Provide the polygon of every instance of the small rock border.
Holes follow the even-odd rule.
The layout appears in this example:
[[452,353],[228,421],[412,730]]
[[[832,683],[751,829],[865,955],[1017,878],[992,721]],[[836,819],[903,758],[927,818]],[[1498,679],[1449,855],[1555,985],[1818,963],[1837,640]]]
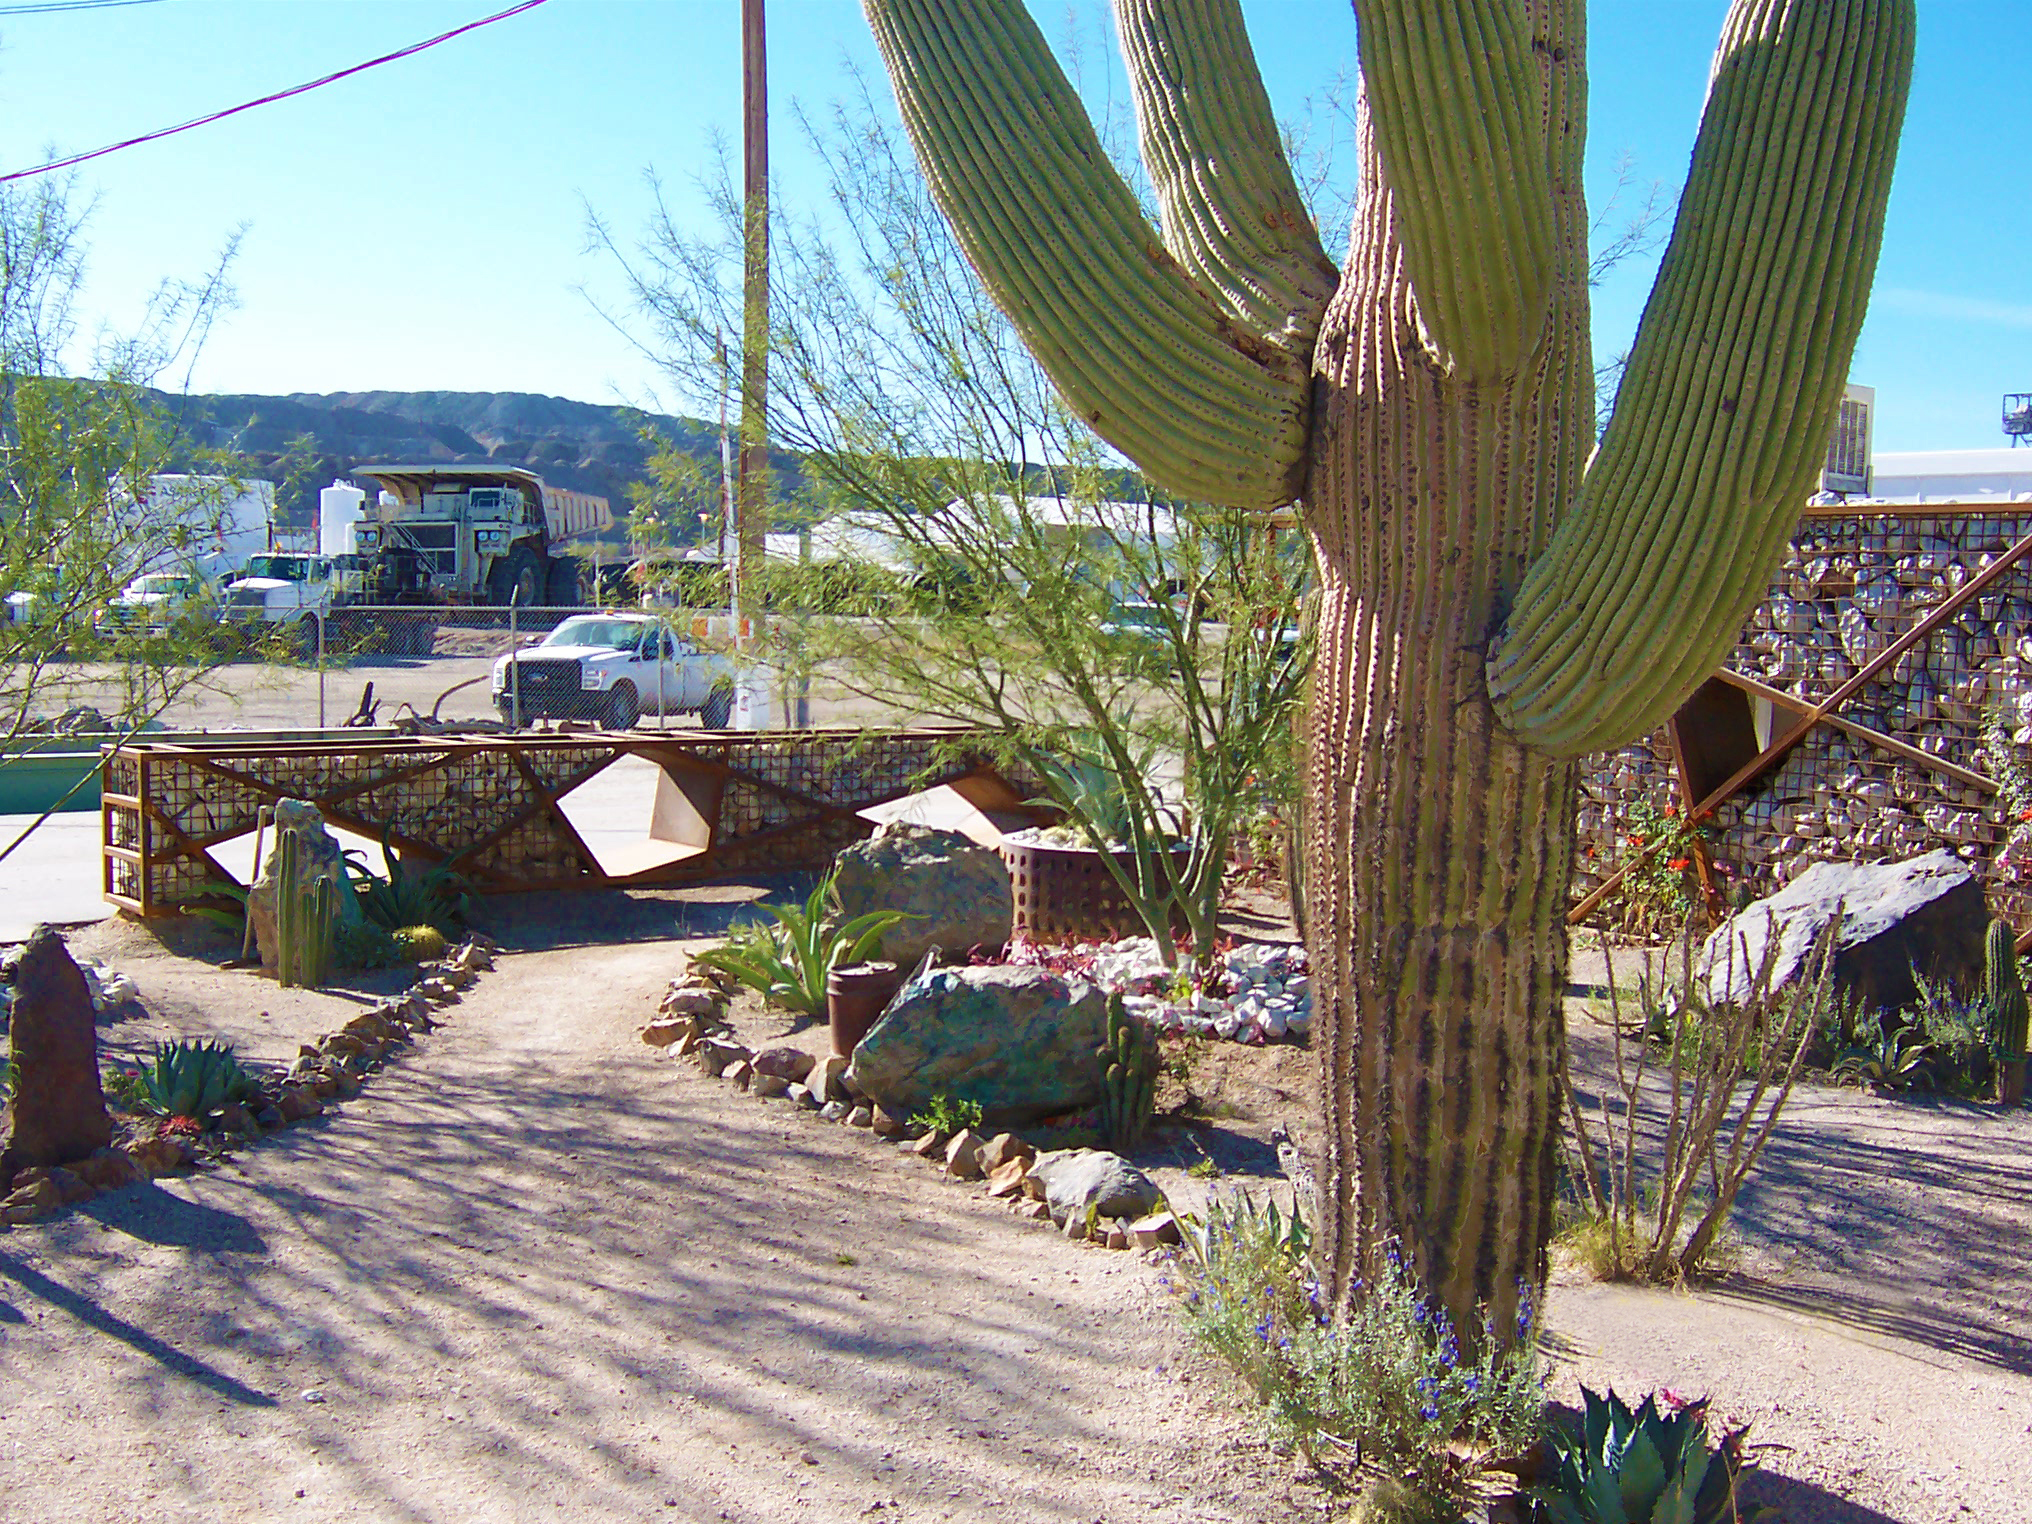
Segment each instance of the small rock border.
[[[664,1053],[690,1059],[701,1074],[758,1099],[784,1099],[819,1121],[835,1123],[878,1141],[905,1148],[955,1182],[978,1183],[983,1196],[1005,1202],[1018,1217],[1054,1226],[1044,1183],[1032,1170],[1042,1156],[1033,1145],[1010,1131],[983,1138],[970,1127],[949,1135],[925,1129],[892,1114],[859,1091],[848,1078],[848,1060],[832,1053],[817,1059],[789,1045],[753,1051],[734,1037],[727,1015],[735,987],[724,975],[693,966],[670,983],[655,1017],[639,1031],[644,1042]],[[1163,1209],[1134,1218],[1082,1220],[1068,1213],[1062,1227],[1066,1237],[1110,1249],[1158,1251],[1180,1242],[1179,1224],[1171,1211]]]
[[305,1044],[289,1068],[259,1076],[257,1093],[246,1102],[231,1102],[210,1114],[208,1130],[194,1134],[158,1122],[154,1134],[96,1150],[88,1158],[61,1166],[32,1166],[13,1174],[0,1205],[0,1222],[10,1227],[42,1221],[58,1211],[147,1180],[194,1168],[203,1156],[219,1158],[237,1141],[256,1142],[265,1134],[323,1113],[327,1103],[358,1097],[365,1081],[398,1049],[440,1025],[432,1011],[459,1001],[481,972],[492,971],[497,943],[473,932],[437,961],[418,966],[422,976],[403,994],[362,1012],[315,1044]]

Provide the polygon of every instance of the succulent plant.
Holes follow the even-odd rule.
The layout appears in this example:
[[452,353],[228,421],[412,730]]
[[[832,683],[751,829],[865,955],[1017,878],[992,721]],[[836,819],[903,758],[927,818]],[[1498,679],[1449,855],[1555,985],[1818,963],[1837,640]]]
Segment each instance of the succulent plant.
[[1144,1024],[1129,1014],[1120,992],[1112,992],[1107,1001],[1106,1040],[1096,1054],[1103,1067],[1102,1117],[1110,1148],[1123,1153],[1139,1144],[1147,1132],[1154,1110],[1154,1086],[1160,1063],[1157,1048]]
[[436,926],[425,924],[398,927],[389,934],[397,957],[410,962],[423,962],[442,957],[448,947],[447,939]]
[[1548,1438],[1552,1472],[1529,1490],[1540,1520],[1553,1524],[1736,1524],[1742,1517],[1737,1496],[1738,1482],[1751,1465],[1744,1457],[1746,1430],[1730,1431],[1716,1448],[1709,1449],[1705,1400],[1664,1408],[1653,1393],[1634,1411],[1611,1391],[1606,1398],[1583,1386],[1584,1411],[1578,1435],[1555,1429]]
[[761,905],[774,923],[757,929],[755,934],[731,937],[721,946],[693,955],[694,966],[725,974],[763,994],[767,1001],[805,1015],[823,1015],[827,1008],[827,977],[834,965],[850,966],[879,955],[883,936],[912,915],[894,910],[872,911],[837,924],[827,910],[833,875],[822,876],[804,905]]
[[247,1101],[258,1091],[258,1081],[241,1066],[231,1046],[208,1041],[195,1042],[157,1043],[150,1060],[137,1069],[131,1095],[146,1109],[167,1118],[184,1118],[201,1122],[211,1111],[232,1102]]
[[2032,1010],[2020,974],[2014,927],[2003,919],[1992,920],[1987,932],[1982,1000],[1989,1014],[1996,1072],[1997,1098],[2008,1106],[2023,1102],[2028,1036],[2028,1025],[2032,1025]]
[[1464,1328],[1488,1305],[1498,1327],[1543,1273],[1554,1208],[1568,905],[1579,755],[1627,744],[1669,716],[1721,660],[1769,578],[1822,460],[1870,292],[1912,64],[1914,0],[1735,0],[1725,21],[1678,220],[1597,452],[1588,308],[1585,0],[1354,0],[1363,89],[1357,156],[1361,185],[1345,269],[1326,257],[1287,163],[1236,0],[1115,0],[1116,17],[1160,226],[1150,226],[1021,0],[864,0],[926,179],[976,271],[1072,409],[1166,492],[1237,508],[1300,506],[1318,576],[1307,772],[1305,875],[1323,1095],[1321,1262],[1333,1299],[1346,1307],[1391,1240]]

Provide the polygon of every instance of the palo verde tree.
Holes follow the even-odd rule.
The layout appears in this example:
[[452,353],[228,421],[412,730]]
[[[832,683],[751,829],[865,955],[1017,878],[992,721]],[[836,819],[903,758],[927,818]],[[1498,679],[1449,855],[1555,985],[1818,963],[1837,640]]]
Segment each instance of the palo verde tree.
[[[772,561],[760,582],[770,613],[759,635],[764,656],[789,682],[809,677],[879,713],[960,724],[1038,777],[1093,847],[1127,842],[1136,851],[1102,858],[1169,958],[1177,931],[1202,963],[1213,960],[1222,880],[1236,833],[1287,796],[1294,723],[1306,669],[1298,606],[1309,576],[1302,539],[1244,509],[1155,500],[1067,408],[968,268],[899,135],[862,92],[808,131],[830,177],[829,217],[824,223],[779,207],[772,218],[771,437],[796,455],[804,491],[771,511],[775,522],[830,517],[815,559]],[[743,208],[726,176],[708,184],[718,230],[700,237],[659,214],[637,250],[624,251],[597,225],[594,240],[620,262],[634,298],[635,320],[615,320],[692,396],[707,396],[721,383],[724,334],[742,313]]]
[[[0,614],[0,749],[71,704],[116,707],[123,721],[138,724],[219,660],[211,622],[104,621],[98,614],[138,571],[180,572],[212,547],[219,511],[238,488],[225,461],[195,447],[161,386],[177,364],[193,360],[211,324],[233,301],[225,276],[234,245],[204,279],[163,282],[135,331],[82,340],[80,310],[88,219],[71,179],[53,175],[24,186],[0,186],[0,593],[10,597]],[[158,472],[206,472],[159,490],[151,480]]]
[[1167,491],[1254,510],[1300,501],[1321,584],[1307,760],[1309,926],[1323,1083],[1320,1252],[1342,1305],[1393,1237],[1463,1328],[1479,1327],[1478,1302],[1507,1330],[1519,1295],[1542,1279],[1552,1207],[1577,757],[1633,740],[1670,713],[1720,660],[1773,568],[1821,458],[1871,284],[1911,67],[1913,0],[1736,0],[1727,17],[1675,229],[1595,458],[1583,170],[1585,0],[1354,0],[1365,103],[1358,144],[1360,192],[1344,269],[1327,259],[1295,190],[1235,0],[1114,0],[1161,228],[1149,227],[1020,0],[865,0],[923,170],[976,269],[1076,412]]

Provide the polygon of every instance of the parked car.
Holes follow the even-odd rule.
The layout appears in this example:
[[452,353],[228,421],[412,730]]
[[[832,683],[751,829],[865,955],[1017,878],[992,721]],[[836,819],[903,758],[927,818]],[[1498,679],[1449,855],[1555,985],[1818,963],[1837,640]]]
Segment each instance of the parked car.
[[727,726],[733,695],[731,662],[671,632],[650,616],[619,611],[569,617],[536,644],[495,660],[491,676],[493,700],[504,719],[554,718],[595,720],[610,729],[630,729],[643,713],[669,714],[696,713],[707,729]]

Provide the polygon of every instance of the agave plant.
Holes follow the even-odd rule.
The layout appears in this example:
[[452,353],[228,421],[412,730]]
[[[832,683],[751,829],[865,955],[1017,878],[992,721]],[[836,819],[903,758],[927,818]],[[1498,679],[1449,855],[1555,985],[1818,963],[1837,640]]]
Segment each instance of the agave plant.
[[1893,1026],[1880,1018],[1875,1038],[1850,1047],[1836,1060],[1831,1072],[1838,1079],[1894,1090],[1932,1087],[1933,1077],[1929,1066],[1935,1052],[1934,1046],[1913,1030]]
[[1745,1459],[1745,1428],[1729,1432],[1715,1449],[1709,1449],[1705,1399],[1662,1409],[1654,1393],[1633,1412],[1611,1389],[1606,1398],[1583,1386],[1584,1411],[1579,1435],[1554,1430],[1548,1440],[1553,1463],[1548,1477],[1529,1490],[1539,1519],[1554,1524],[1733,1524],[1742,1517],[1736,1497],[1739,1480],[1753,1464]]
[[136,1097],[142,1107],[164,1117],[201,1119],[220,1106],[250,1099],[259,1088],[256,1079],[240,1064],[231,1046],[209,1042],[157,1043],[150,1061],[136,1071]]
[[909,917],[904,912],[885,910],[866,913],[839,924],[830,924],[827,903],[832,884],[831,875],[822,878],[803,905],[761,905],[775,923],[759,928],[761,934],[734,940],[694,956],[693,964],[722,972],[760,993],[770,1002],[807,1016],[825,1013],[827,975],[835,965],[852,965],[875,955],[886,932]]
[[389,869],[387,878],[374,873],[359,852],[348,852],[347,858],[362,915],[393,933],[425,924],[436,928],[449,939],[471,905],[466,883],[449,861],[420,868],[406,867],[384,833],[383,854]]

